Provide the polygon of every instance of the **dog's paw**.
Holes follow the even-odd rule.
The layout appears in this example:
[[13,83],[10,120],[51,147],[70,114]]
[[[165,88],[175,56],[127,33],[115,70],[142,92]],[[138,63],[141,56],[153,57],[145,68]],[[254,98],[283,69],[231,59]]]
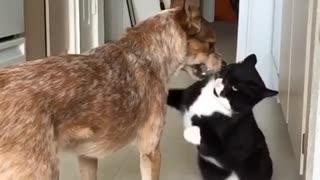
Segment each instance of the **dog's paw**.
[[187,128],[184,130],[184,137],[186,141],[192,144],[196,145],[200,145],[201,140],[200,129],[200,128],[196,126],[192,126]]

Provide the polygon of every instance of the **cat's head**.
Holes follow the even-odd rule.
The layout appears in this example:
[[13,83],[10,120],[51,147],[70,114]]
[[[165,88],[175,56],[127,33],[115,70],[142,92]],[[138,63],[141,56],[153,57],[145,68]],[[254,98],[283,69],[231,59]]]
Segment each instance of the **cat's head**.
[[219,75],[214,84],[213,94],[220,99],[227,99],[233,112],[241,112],[245,111],[250,110],[259,102],[264,98],[274,96],[278,94],[278,92],[273,90],[268,89],[265,85],[255,66],[257,62],[257,57],[253,54],[248,56],[245,60],[240,63],[231,64],[225,67],[225,68]]

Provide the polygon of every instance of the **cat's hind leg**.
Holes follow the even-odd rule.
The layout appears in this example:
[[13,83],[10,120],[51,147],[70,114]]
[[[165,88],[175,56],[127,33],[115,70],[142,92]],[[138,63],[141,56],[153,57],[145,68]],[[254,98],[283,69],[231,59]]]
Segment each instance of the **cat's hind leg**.
[[226,180],[231,174],[231,172],[227,170],[220,168],[213,164],[205,160],[199,155],[198,158],[198,162],[201,174],[203,178],[203,180]]

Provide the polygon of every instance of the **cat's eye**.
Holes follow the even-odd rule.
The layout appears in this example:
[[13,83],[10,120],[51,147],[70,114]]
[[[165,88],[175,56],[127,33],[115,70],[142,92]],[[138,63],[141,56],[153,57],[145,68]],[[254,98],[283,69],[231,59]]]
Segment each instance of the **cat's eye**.
[[232,90],[234,91],[238,91],[238,89],[234,86],[232,86]]

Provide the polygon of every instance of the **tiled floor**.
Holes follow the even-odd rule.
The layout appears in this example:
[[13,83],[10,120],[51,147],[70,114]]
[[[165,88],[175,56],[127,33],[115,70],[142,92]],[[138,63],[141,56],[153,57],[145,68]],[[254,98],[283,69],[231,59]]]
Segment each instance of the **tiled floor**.
[[[280,108],[275,99],[266,99],[255,107],[255,114],[261,128],[266,136],[274,163],[274,176],[273,180],[299,180],[297,174],[298,170],[294,165],[294,160],[290,145],[289,139],[286,128]],[[196,152],[195,148],[184,141],[182,135],[182,119],[178,112],[172,109],[168,109],[166,126],[162,140],[162,160],[161,179],[166,180],[201,180],[196,162]],[[99,180],[140,180],[138,152],[132,146],[119,152],[110,155],[104,159],[100,160],[98,176]],[[235,43],[236,33],[234,26],[222,23],[218,23],[215,27],[218,35],[218,47],[228,62],[234,61],[236,48]],[[61,180],[78,180],[78,175],[77,162],[75,156],[64,154],[61,159]],[[183,73],[178,76],[173,78],[171,82],[171,87],[185,87],[193,82]]]

